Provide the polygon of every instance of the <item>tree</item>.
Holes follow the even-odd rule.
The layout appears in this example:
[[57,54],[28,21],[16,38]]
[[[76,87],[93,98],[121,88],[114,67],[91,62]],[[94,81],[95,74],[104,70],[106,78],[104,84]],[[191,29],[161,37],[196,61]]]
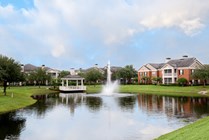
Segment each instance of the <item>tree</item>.
[[132,78],[135,78],[137,76],[137,72],[136,71],[133,67],[133,65],[128,65],[124,67],[125,68],[120,69],[118,73],[120,78],[122,78],[124,80],[124,84],[126,84],[128,81],[128,83],[132,83]]
[[150,77],[144,76],[140,79],[144,81],[143,82],[144,84],[148,84],[150,80]]
[[64,70],[60,72],[59,77],[60,78],[62,78],[70,74],[70,72],[68,71],[64,71]]
[[93,70],[88,70],[90,71],[86,72],[85,77],[86,81],[89,81],[90,83],[93,82],[95,84],[97,81],[102,79],[103,77],[102,73],[95,69],[91,69]]
[[196,69],[192,75],[193,78],[195,79],[199,79],[203,81],[204,86],[205,88],[206,82],[209,78],[209,66],[207,65],[203,66],[202,68],[198,69]]
[[32,81],[38,82],[39,86],[40,89],[40,84],[44,84],[44,82],[48,81],[46,80],[50,81],[51,77],[51,76],[46,74],[46,70],[42,69],[43,68],[39,68],[37,69],[33,72],[30,74],[29,79]]
[[162,78],[160,77],[153,77],[152,79],[156,84],[160,84],[162,82]]
[[180,78],[177,80],[178,84],[183,86],[187,84],[188,80],[187,82],[187,79],[183,78]]
[[13,59],[12,58],[8,58],[7,56],[0,55],[0,81],[3,81],[4,91],[4,95],[6,95],[6,93],[7,83],[16,82],[20,81],[21,79],[22,74],[21,73],[21,65]]

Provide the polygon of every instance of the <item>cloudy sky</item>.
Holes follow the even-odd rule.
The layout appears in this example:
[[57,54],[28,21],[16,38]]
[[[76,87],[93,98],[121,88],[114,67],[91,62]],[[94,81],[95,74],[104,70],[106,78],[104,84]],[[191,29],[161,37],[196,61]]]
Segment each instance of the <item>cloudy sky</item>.
[[209,63],[209,0],[131,0],[0,0],[0,54],[11,57],[24,64],[30,63],[38,66],[44,64],[49,67],[61,69],[80,68],[87,68],[97,64],[101,67],[105,66],[110,59],[112,65],[119,66],[123,66],[133,64],[136,69],[139,69],[143,64],[151,62],[164,62],[166,57],[179,58],[183,55],[187,55],[191,57],[195,57],[203,63]]

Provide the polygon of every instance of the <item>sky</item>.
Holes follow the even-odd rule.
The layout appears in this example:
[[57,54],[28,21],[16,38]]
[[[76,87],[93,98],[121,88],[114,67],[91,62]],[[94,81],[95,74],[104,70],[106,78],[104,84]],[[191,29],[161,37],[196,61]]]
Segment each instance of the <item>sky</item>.
[[184,54],[190,57],[195,57],[204,64],[209,64],[209,0],[129,0],[35,0],[0,0],[0,54],[13,58],[22,64],[32,64],[38,66],[45,65],[52,68],[63,70],[85,68],[93,67],[96,63],[100,67],[105,67],[110,60],[111,65],[123,67],[127,65],[133,65],[136,70],[146,63],[158,63],[165,62],[165,58],[169,57],[173,59],[181,58]]

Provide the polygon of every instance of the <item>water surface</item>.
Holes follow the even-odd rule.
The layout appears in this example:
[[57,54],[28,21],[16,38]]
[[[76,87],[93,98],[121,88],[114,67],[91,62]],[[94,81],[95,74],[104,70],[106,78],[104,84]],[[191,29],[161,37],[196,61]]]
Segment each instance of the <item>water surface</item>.
[[119,94],[112,96],[99,95],[71,94],[54,94],[56,95],[41,96],[37,96],[38,102],[30,107],[6,114],[0,115],[0,139],[40,140],[61,140],[81,140],[85,139],[94,140],[146,140],[153,139],[161,135],[177,129],[209,114],[209,103],[208,98],[174,97],[170,97],[151,95],[147,95],[141,94],[137,95],[123,94],[124,95]]

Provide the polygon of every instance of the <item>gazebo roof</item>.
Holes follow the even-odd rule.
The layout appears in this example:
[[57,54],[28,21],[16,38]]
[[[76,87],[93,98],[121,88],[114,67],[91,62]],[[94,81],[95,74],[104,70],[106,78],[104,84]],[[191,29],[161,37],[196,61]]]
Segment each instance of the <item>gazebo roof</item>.
[[68,75],[64,77],[60,79],[64,80],[83,80],[84,78],[78,75]]

